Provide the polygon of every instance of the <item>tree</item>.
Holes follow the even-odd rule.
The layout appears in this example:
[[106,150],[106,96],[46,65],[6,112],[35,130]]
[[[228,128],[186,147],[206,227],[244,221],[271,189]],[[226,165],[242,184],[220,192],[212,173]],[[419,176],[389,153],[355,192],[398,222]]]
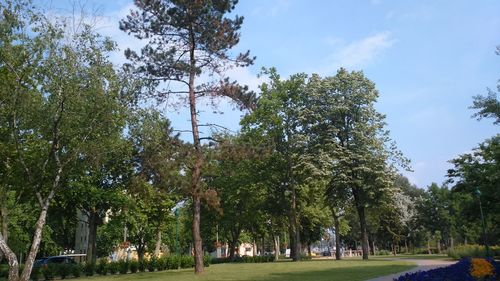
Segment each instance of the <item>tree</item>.
[[147,246],[152,240],[156,240],[155,255],[158,257],[162,242],[162,234],[168,222],[172,220],[172,209],[181,198],[175,193],[184,186],[184,178],[181,174],[185,163],[186,147],[179,138],[179,134],[174,134],[169,120],[162,117],[160,113],[151,109],[140,109],[130,115],[129,125],[130,141],[133,145],[133,163],[134,173],[128,189],[128,194],[132,199],[128,207],[125,218],[132,242],[137,247],[139,257],[142,261]]
[[251,114],[245,116],[242,122],[244,132],[259,135],[269,139],[272,145],[275,170],[277,174],[274,182],[276,190],[281,198],[279,202],[287,202],[283,205],[278,203],[277,207],[283,207],[288,216],[288,222],[291,247],[291,256],[294,261],[300,260],[301,247],[300,242],[300,189],[305,187],[301,174],[307,157],[304,153],[305,143],[305,138],[301,129],[301,115],[305,106],[304,101],[306,82],[307,75],[303,74],[292,75],[288,80],[282,80],[274,68],[267,71],[270,78],[270,84],[265,83],[261,85],[261,93],[256,107]]
[[311,122],[310,129],[313,141],[329,153],[329,164],[331,181],[336,192],[341,194],[348,191],[355,204],[359,219],[363,254],[363,259],[367,259],[369,252],[368,233],[366,219],[366,208],[384,196],[384,194],[392,193],[394,170],[393,162],[405,166],[407,162],[396,149],[394,144],[390,140],[385,125],[384,116],[375,110],[374,105],[378,97],[378,93],[373,82],[364,77],[363,72],[349,72],[344,69],[340,69],[335,76],[322,79],[316,75],[312,77],[309,84],[311,104],[309,108]]
[[498,172],[500,168],[500,133],[495,136],[486,140],[482,143],[470,153],[464,154],[450,161],[454,167],[448,171],[449,182],[453,184],[452,191],[455,193],[465,195],[467,200],[462,200],[462,215],[478,225],[481,221],[479,207],[479,200],[481,201],[485,219],[488,239],[491,239],[491,243],[499,243],[495,237],[499,237],[500,230],[498,226],[500,222],[500,208],[497,203],[500,199],[500,192],[498,188],[500,184],[500,177]]
[[[476,117],[479,121],[483,118],[495,118],[494,124],[496,125],[500,124],[500,102],[497,96],[500,91],[500,79],[497,85],[497,91],[492,90],[488,88],[488,93],[486,96],[478,95],[473,97],[473,105],[469,108],[475,109],[480,111],[473,114],[472,117]],[[500,56],[500,46],[497,46],[496,54]]]
[[0,3],[1,14],[0,19],[1,34],[0,57],[0,71],[4,87],[0,90],[3,99],[2,110],[2,127],[6,124],[9,132],[8,142],[15,150],[15,158],[1,159],[9,162],[3,164],[15,166],[25,179],[20,186],[9,186],[9,190],[21,190],[36,200],[39,210],[29,253],[19,278],[17,258],[0,234],[0,248],[9,261],[9,280],[28,280],[40,243],[49,207],[55,195],[62,192],[77,161],[90,161],[95,155],[86,153],[88,147],[99,143],[105,139],[109,128],[115,128],[120,106],[117,101],[120,94],[120,85],[118,77],[107,59],[106,53],[113,51],[115,46],[111,41],[94,34],[89,26],[84,26],[82,30],[75,34],[67,34],[63,29],[63,24],[58,21],[50,21],[32,10],[30,5],[22,1]]
[[[202,175],[203,157],[198,117],[197,100],[202,97],[210,97],[225,96],[235,100],[240,107],[252,106],[252,94],[245,95],[246,89],[227,79],[221,79],[206,83],[195,83],[202,73],[211,77],[220,76],[226,68],[233,66],[249,66],[253,61],[248,52],[238,55],[234,58],[229,57],[229,50],[239,42],[239,30],[243,21],[242,17],[236,16],[233,20],[224,16],[233,10],[237,0],[205,1],[177,0],[173,1],[151,0],[138,1],[134,2],[140,11],[134,11],[120,22],[120,28],[140,39],[145,39],[149,41],[139,54],[130,50],[126,50],[125,55],[134,64],[125,66],[130,70],[150,82],[149,89],[156,89],[154,96],[163,101],[167,101],[170,95],[176,95],[186,96],[190,111],[194,161],[190,168],[191,180],[190,186],[187,192],[191,197],[193,205],[193,220],[192,231],[194,244],[195,262],[195,273],[203,273],[203,259],[202,240],[200,234],[200,222],[201,202],[204,192],[203,184],[200,180]],[[176,86],[168,87],[160,82],[170,81]]]

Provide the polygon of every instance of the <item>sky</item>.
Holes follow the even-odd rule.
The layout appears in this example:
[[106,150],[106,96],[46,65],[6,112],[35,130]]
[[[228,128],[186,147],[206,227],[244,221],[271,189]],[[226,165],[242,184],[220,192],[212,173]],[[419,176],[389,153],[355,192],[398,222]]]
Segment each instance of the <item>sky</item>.
[[[396,141],[399,149],[412,161],[413,172],[402,172],[414,185],[424,188],[434,182],[440,184],[446,180],[446,172],[451,166],[448,161],[470,151],[487,138],[499,133],[499,127],[493,125],[492,120],[478,121],[470,117],[474,112],[470,108],[473,96],[487,94],[487,88],[495,89],[500,76],[500,56],[495,54],[496,46],[500,46],[500,1],[492,0],[473,1],[463,0],[434,1],[366,0],[343,1],[329,0],[240,0],[233,14],[244,16],[239,45],[235,47],[234,53],[250,50],[251,54],[257,57],[254,65],[248,68],[233,70],[228,75],[255,90],[264,79],[256,77],[262,67],[276,67],[283,79],[294,73],[303,72],[309,74],[316,73],[322,76],[333,76],[341,66],[350,70],[362,70],[367,78],[375,82],[380,95],[376,108],[385,115],[392,139]],[[120,49],[110,57],[118,66],[126,61],[122,52],[127,48],[138,49],[142,43],[119,30],[118,21],[126,16],[134,6],[132,0],[86,0],[84,7],[87,11],[94,11],[97,16],[97,32],[115,39]],[[240,118],[243,114],[225,102],[221,102],[216,114],[211,107],[202,106],[201,123],[217,123],[237,132]],[[171,121],[175,129],[190,129],[188,110],[161,106],[160,108]],[[69,14],[72,10],[69,0],[39,1],[42,7],[58,14]]]

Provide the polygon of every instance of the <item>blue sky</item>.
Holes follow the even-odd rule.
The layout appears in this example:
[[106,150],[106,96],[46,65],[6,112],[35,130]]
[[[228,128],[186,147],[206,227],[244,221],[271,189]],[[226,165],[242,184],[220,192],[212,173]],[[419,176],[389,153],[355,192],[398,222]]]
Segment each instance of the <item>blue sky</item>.
[[[469,117],[474,113],[468,108],[472,103],[472,96],[487,93],[486,87],[494,89],[500,76],[500,56],[495,54],[496,46],[500,45],[500,1],[491,0],[473,1],[444,1],[368,0],[364,1],[294,0],[240,0],[234,13],[246,17],[241,32],[241,41],[235,51],[249,50],[258,58],[251,68],[232,71],[229,75],[256,90],[262,80],[255,77],[261,67],[276,67],[283,77],[299,72],[317,73],[323,76],[334,75],[341,65],[350,70],[363,70],[366,76],[376,83],[381,96],[377,105],[378,110],[386,115],[391,135],[405,155],[411,159],[414,172],[404,174],[417,186],[426,187],[432,182],[442,183],[445,179],[446,170],[451,167],[447,161],[470,150],[483,140],[499,132],[498,126],[493,126],[491,120],[477,121]],[[98,31],[115,39],[122,51],[127,47],[137,48],[141,44],[118,29],[118,20],[124,17],[133,6],[132,1],[124,0],[107,1],[89,0],[86,4],[87,9],[99,9]],[[221,124],[237,131],[240,114],[222,101],[220,105],[225,114],[214,114],[210,108],[203,107],[202,121]],[[177,129],[189,129],[189,121],[187,111],[161,107]],[[59,13],[68,13],[70,9],[66,0],[54,0],[41,5]],[[113,60],[118,64],[125,62],[121,51],[113,55]]]

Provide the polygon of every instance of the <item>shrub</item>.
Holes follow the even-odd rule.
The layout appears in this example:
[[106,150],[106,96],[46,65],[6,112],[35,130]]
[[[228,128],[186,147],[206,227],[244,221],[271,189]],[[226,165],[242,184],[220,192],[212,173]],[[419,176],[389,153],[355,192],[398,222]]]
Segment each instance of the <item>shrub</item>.
[[168,269],[172,269],[175,270],[179,268],[180,266],[180,256],[174,255],[168,257]]
[[61,263],[63,264],[58,264],[56,268],[56,274],[60,276],[62,280],[63,279],[67,279],[65,278],[70,275],[71,271],[71,267],[70,265],[66,263]]
[[139,267],[139,262],[136,260],[131,260],[129,263],[131,273],[136,273],[138,271]]
[[108,264],[109,273],[113,275],[117,273],[119,269],[119,264],[116,262],[112,262]]
[[80,264],[75,264],[71,266],[71,272],[74,277],[77,278],[81,276],[82,269],[82,265]]
[[118,266],[118,270],[120,274],[126,274],[129,270],[130,265],[128,261],[124,260],[120,260],[117,262]]
[[205,267],[209,267],[210,263],[211,263],[211,259],[210,256],[206,255],[203,257],[203,263]]
[[386,250],[382,249],[383,250],[376,251],[377,255],[390,255],[392,254],[391,251]]
[[167,258],[164,256],[157,258],[157,269],[158,271],[162,271],[167,269]]
[[146,265],[148,271],[150,272],[154,272],[157,267],[157,258],[155,257],[153,257],[149,259],[147,263],[147,267]]
[[457,246],[452,249],[448,249],[448,253],[447,251],[448,256],[454,259],[458,259],[466,257],[486,257],[487,255],[486,250],[484,246],[476,245],[463,245],[461,246]]
[[[33,281],[38,281],[40,277],[41,269],[41,268],[37,266],[38,267],[33,267],[32,270],[30,277]],[[8,274],[4,276],[2,274],[2,272],[0,272],[0,278],[3,277],[8,278],[7,277]]]
[[50,263],[48,264],[42,268],[42,273],[46,281],[47,280],[53,280],[56,274],[56,269],[57,271],[56,265],[52,263]]
[[108,263],[108,259],[106,258],[101,258],[98,262],[96,269],[96,272],[100,275],[107,275],[109,267]]
[[190,256],[180,256],[180,268],[189,268],[194,266],[194,257]]
[[140,260],[139,259],[139,264],[138,268],[140,272],[145,272],[147,266],[147,262],[144,258]]
[[95,263],[90,262],[86,262],[84,266],[84,269],[86,276],[93,276],[95,273],[96,266]]

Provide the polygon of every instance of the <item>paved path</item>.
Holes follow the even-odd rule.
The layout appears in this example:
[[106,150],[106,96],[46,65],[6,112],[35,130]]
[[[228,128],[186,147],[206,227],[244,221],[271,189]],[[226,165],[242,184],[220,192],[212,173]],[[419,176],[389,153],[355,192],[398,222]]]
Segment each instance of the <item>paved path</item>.
[[394,278],[397,278],[402,275],[408,273],[412,273],[418,271],[423,271],[432,269],[447,266],[456,263],[456,261],[440,260],[435,260],[415,259],[393,258],[395,259],[386,259],[388,260],[413,262],[417,266],[407,271],[397,273],[368,280],[369,281],[393,281]]

